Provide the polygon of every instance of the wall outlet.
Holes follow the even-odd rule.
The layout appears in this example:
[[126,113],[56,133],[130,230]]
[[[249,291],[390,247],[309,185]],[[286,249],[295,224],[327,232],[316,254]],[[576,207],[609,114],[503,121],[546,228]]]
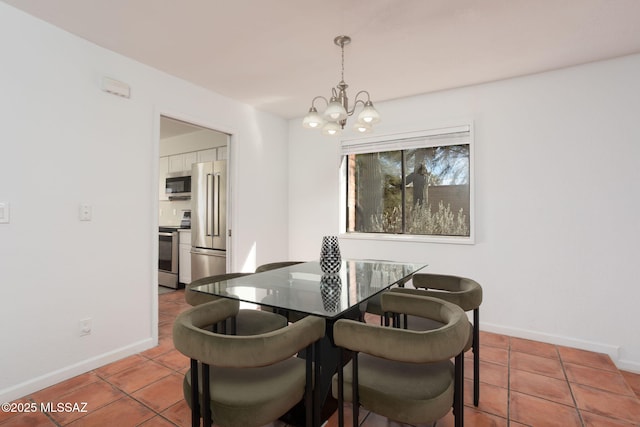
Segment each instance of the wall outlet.
[[92,217],[92,209],[91,205],[87,204],[81,204],[79,210],[79,217],[80,221],[91,221]]
[[79,321],[79,335],[82,336],[90,335],[91,334],[92,326],[92,320],[91,318],[87,318]]

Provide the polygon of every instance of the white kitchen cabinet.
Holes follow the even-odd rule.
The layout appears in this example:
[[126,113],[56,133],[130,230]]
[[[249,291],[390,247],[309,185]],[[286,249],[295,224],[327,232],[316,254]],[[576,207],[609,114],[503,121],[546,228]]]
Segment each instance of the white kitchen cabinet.
[[217,160],[217,150],[214,148],[211,149],[203,150],[197,152],[197,161],[198,163],[214,161]]
[[192,164],[197,162],[197,152],[190,152],[168,156],[169,162],[168,168],[168,172],[178,172],[191,171]]
[[191,231],[189,230],[179,230],[179,282],[183,284],[189,284],[191,281]]
[[165,190],[165,183],[166,175],[169,169],[169,159],[166,155],[165,157],[160,157],[159,162],[159,200],[164,201],[168,200]]

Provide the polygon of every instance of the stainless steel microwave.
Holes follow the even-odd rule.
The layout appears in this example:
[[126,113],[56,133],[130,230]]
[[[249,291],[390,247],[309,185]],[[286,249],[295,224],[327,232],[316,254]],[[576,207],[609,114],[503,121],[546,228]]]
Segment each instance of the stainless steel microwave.
[[165,181],[165,192],[170,200],[185,200],[191,198],[191,176],[190,172],[175,172],[173,173],[167,173]]

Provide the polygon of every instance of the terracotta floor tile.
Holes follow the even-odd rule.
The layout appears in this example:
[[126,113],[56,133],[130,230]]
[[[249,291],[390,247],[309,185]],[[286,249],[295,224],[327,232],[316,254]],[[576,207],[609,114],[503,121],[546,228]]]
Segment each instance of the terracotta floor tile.
[[[506,418],[508,414],[508,389],[481,382],[480,385],[480,397],[477,409],[484,412]],[[473,382],[470,380],[465,380],[464,387],[464,404],[468,406],[473,406]]]
[[170,351],[175,349],[172,337],[159,337],[158,345],[139,354],[145,357],[152,359],[157,357]]
[[153,359],[157,362],[171,369],[176,370],[182,370],[190,367],[190,359],[181,353],[177,350],[174,349]]
[[[480,350],[480,360],[486,362],[496,363],[504,365],[507,365],[509,361],[509,351],[508,349],[490,346],[481,345]],[[465,359],[473,359],[473,351],[469,351],[465,353]]]
[[161,415],[169,420],[178,426],[182,426],[187,427],[191,426],[191,410],[185,400],[181,399],[182,400],[163,411],[162,411]]
[[558,351],[555,345],[551,344],[545,343],[529,340],[517,338],[511,338],[511,351],[516,351],[543,357],[558,359],[559,357]]
[[100,378],[93,372],[87,372],[89,373],[82,374],[49,387],[34,393],[30,397],[36,402],[45,402],[54,401],[62,395],[100,380]]
[[620,371],[623,376],[628,384],[639,398],[640,398],[640,374],[630,372],[626,371]]
[[157,412],[161,412],[173,405],[184,399],[182,385],[184,376],[175,373],[161,379],[144,387],[132,394],[132,396]]
[[15,418],[24,413],[24,411],[19,411],[19,409],[24,408],[24,404],[30,406],[35,402],[27,397],[23,397],[23,398],[15,400],[9,403],[15,404],[8,409],[10,410],[0,410],[0,424],[11,418]]
[[636,397],[634,393],[621,373],[593,368],[587,366],[565,363],[564,366],[569,382],[576,383],[604,390],[615,393]]
[[96,369],[94,371],[99,377],[103,378],[107,378],[113,375],[123,371],[131,368],[139,364],[146,362],[147,360],[146,358],[138,354],[137,354],[124,358],[112,363]]
[[[508,367],[500,364],[491,363],[480,361],[480,381],[490,384],[505,388],[508,388],[508,374],[509,370]],[[473,359],[470,357],[465,357],[465,369],[464,373],[466,379],[473,379]]]
[[21,413],[16,415],[0,423],[1,427],[55,427],[58,425],[49,418],[42,412],[34,412],[32,413]]
[[510,368],[513,369],[523,370],[559,379],[565,379],[565,377],[561,364],[559,360],[517,352],[511,352],[510,359]]
[[485,345],[490,346],[508,349],[510,344],[510,339],[508,336],[482,331],[480,331],[480,337],[479,341],[481,346]]
[[636,427],[640,424],[617,420],[595,414],[585,411],[580,411],[581,416],[585,427]]
[[510,386],[511,390],[538,397],[566,405],[574,406],[574,401],[568,383],[564,380],[556,379],[526,371],[512,369],[510,376]]
[[609,356],[605,354],[592,352],[568,347],[558,346],[560,356],[563,362],[583,365],[605,370],[617,371],[616,367]]
[[70,427],[102,427],[106,426],[133,427],[138,425],[156,416],[153,412],[138,402],[128,397],[124,397],[110,404],[90,413],[68,425]]
[[581,422],[577,410],[573,407],[560,404],[544,399],[521,393],[512,391],[510,397],[510,419],[523,424],[539,427],[581,427]]
[[120,372],[106,379],[111,383],[127,393],[132,393],[151,383],[156,381],[171,374],[173,371],[152,360],[148,360],[144,362],[126,370]]
[[104,380],[100,380],[59,396],[51,402],[55,405],[58,403],[65,403],[78,404],[80,411],[67,411],[53,412],[49,415],[62,425],[68,424],[72,421],[83,417],[96,411],[110,403],[116,401],[126,395]]
[[[175,427],[176,425],[172,422],[166,419],[159,415],[157,415],[139,425],[139,427]],[[190,427],[190,424],[187,426],[185,427]]]
[[173,325],[172,321],[167,323],[159,324],[158,329],[158,334],[159,338],[172,337]]
[[640,400],[635,397],[621,395],[602,391],[594,388],[572,383],[571,386],[578,408],[599,415],[619,420],[623,420],[637,423],[640,422]]
[[[464,410],[464,425],[471,427],[507,427],[508,423],[506,418],[499,417],[476,409],[478,408],[466,406]],[[447,415],[436,422],[436,427],[455,427],[455,420],[452,411],[447,414]]]

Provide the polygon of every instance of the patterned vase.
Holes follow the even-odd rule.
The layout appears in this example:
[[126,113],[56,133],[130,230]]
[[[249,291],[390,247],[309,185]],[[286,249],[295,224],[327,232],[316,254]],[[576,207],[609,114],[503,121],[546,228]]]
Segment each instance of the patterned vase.
[[324,274],[321,278],[320,290],[324,309],[328,312],[336,312],[339,306],[341,293],[341,279],[339,275],[335,274]]
[[320,266],[322,271],[327,274],[336,273],[341,269],[341,258],[338,240],[337,236],[323,236],[320,258]]

